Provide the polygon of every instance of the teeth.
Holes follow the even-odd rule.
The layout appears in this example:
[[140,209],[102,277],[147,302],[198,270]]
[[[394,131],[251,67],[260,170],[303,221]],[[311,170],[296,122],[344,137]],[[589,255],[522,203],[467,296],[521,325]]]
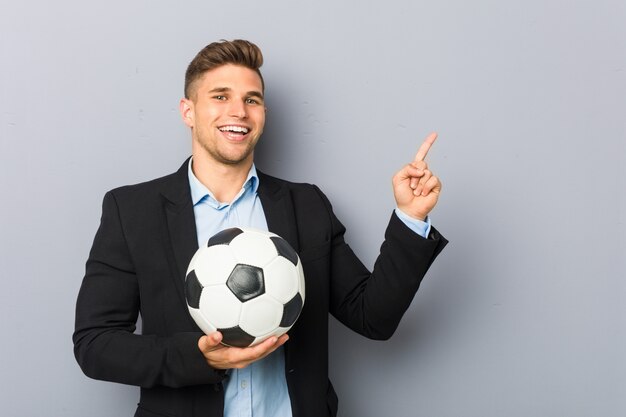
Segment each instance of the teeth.
[[228,131],[233,132],[237,132],[247,134],[249,130],[248,128],[240,126],[224,126],[219,128],[220,131],[224,132]]

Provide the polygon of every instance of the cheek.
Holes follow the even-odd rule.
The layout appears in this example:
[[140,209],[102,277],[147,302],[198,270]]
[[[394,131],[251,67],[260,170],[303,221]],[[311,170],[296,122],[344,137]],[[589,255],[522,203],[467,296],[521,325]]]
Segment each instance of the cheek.
[[265,124],[265,114],[264,112],[260,114],[257,120],[257,123],[260,131],[262,132]]

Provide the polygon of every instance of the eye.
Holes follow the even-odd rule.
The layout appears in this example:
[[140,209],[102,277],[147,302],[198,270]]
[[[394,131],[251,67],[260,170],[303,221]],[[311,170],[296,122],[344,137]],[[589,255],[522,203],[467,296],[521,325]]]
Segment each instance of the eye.
[[226,98],[226,97],[222,95],[218,95],[214,96],[214,99],[222,101],[227,99]]
[[259,104],[259,103],[256,99],[250,98],[249,98],[245,100],[246,104]]

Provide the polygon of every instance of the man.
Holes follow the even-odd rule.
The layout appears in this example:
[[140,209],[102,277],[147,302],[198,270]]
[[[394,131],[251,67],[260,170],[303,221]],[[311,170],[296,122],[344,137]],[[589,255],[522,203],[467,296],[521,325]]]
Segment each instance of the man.
[[[414,159],[392,178],[397,208],[391,217],[379,257],[371,275],[343,240],[344,228],[333,213],[329,202],[316,186],[283,181],[258,172],[253,162],[254,150],[265,124],[264,83],[259,69],[263,61],[259,48],[245,40],[215,42],[201,50],[188,67],[180,110],[184,122],[192,132],[192,156],[176,173],[145,183],[116,189],[105,194],[102,218],[86,267],[86,272],[78,298],[74,338],[75,355],[83,371],[90,377],[141,386],[141,397],[135,416],[334,416],[337,412],[337,398],[328,379],[328,312],[352,329],[375,340],[391,337],[430,265],[447,242],[428,222],[427,216],[436,203],[442,186],[423,160],[437,135],[429,135]],[[298,320],[287,336],[273,337],[252,348],[223,347],[219,332],[204,336],[188,314],[183,287],[187,265],[198,246],[219,230],[236,225],[267,229],[283,237],[298,251],[305,273],[307,301]],[[142,335],[134,334],[137,315],[142,314]]]

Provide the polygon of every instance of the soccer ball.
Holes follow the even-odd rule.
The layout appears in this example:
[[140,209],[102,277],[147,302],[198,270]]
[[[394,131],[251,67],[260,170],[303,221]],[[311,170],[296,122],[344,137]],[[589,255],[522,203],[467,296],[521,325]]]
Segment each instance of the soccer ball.
[[185,293],[189,311],[198,326],[207,334],[218,331],[223,334],[222,343],[229,346],[245,347],[254,345],[272,336],[282,335],[292,327],[301,312],[305,297],[305,285],[303,269],[297,253],[284,239],[272,233],[248,228],[228,228],[210,238],[206,245],[200,247],[191,260],[186,274]]

